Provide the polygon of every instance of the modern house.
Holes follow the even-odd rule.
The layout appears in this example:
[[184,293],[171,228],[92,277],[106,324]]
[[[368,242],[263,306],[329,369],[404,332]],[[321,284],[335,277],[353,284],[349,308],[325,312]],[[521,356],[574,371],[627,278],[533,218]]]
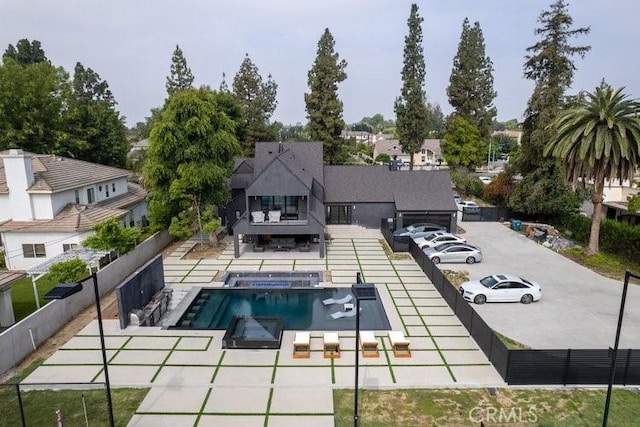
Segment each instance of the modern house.
[[42,263],[65,251],[75,248],[92,233],[92,228],[101,221],[113,217],[119,218],[125,226],[140,226],[147,214],[145,200],[146,192],[141,186],[126,181],[129,174],[127,170],[51,155],[39,155],[12,149],[0,153],[0,237],[4,247],[6,263],[9,270],[25,270]]
[[[640,186],[637,180],[615,180],[605,180],[603,196],[602,213],[602,217],[634,225],[640,224],[640,213],[628,212],[628,200],[633,196],[640,193]],[[593,215],[593,206],[592,201],[588,200],[583,203],[582,210],[590,216]],[[636,176],[640,176],[640,172],[636,171]]]
[[[426,139],[423,143],[419,151],[413,155],[414,167],[416,169],[428,168],[434,166],[439,166],[444,163],[442,156],[439,139]],[[375,142],[373,155],[374,159],[381,154],[387,154],[391,160],[400,160],[408,164],[410,160],[410,155],[403,152],[398,140],[390,139],[384,139]]]
[[329,166],[323,164],[322,144],[318,142],[305,142],[287,143],[265,142],[256,144],[255,157],[237,160],[230,182],[232,199],[224,209],[226,225],[234,237],[235,256],[240,257],[240,235],[244,241],[253,243],[255,248],[272,248],[277,250],[306,249],[309,241],[319,243],[319,257],[324,255],[324,229],[326,224],[355,224],[370,228],[380,228],[382,220],[395,221],[398,228],[418,222],[434,222],[454,230],[457,210],[453,198],[452,184],[448,171],[392,171],[386,166]]

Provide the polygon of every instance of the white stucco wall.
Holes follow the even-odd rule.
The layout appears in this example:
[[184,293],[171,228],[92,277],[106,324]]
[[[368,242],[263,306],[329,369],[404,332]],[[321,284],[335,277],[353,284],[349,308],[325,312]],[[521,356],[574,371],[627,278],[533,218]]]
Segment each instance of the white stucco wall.
[[15,220],[28,221],[34,219],[33,214],[30,197],[26,190],[33,184],[34,180],[30,156],[26,155],[20,150],[9,150],[8,154],[2,155],[4,166],[7,185],[9,189],[9,204],[8,202],[9,217]]
[[52,207],[52,194],[31,194],[31,205],[33,209],[34,219],[51,219],[55,216],[55,212]]
[[[81,233],[24,233],[14,232],[10,233],[2,232],[2,240],[5,246],[6,254],[7,269],[12,270],[26,270],[44,262],[63,252],[63,244],[79,244],[93,232]],[[30,258],[25,258],[23,255],[22,244],[45,244],[46,257]]]
[[5,221],[9,219],[11,219],[9,205],[9,195],[7,194],[1,194],[0,197],[0,221]]

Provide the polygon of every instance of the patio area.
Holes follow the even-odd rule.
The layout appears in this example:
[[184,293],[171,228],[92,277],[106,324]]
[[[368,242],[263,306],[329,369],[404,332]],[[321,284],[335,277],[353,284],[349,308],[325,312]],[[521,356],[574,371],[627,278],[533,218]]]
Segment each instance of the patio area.
[[[224,331],[165,330],[153,327],[130,327],[120,331],[118,321],[109,320],[104,323],[112,387],[152,387],[129,424],[135,426],[189,425],[262,426],[333,426],[333,388],[354,388],[355,331],[339,331],[341,358],[323,358],[323,331],[311,331],[310,358],[293,358],[294,331],[285,331],[280,350],[225,350],[220,347]],[[233,258],[233,248],[227,249],[218,258],[193,261],[181,260],[189,241],[164,260],[165,280],[178,298],[194,286],[220,286],[214,279],[219,271],[329,271],[331,280],[326,286],[351,286],[359,272],[366,283],[375,283],[393,330],[402,331],[410,341],[411,357],[394,357],[386,330],[374,332],[380,351],[379,358],[360,358],[360,387],[371,389],[452,387],[497,387],[506,385],[433,286],[412,259],[389,260],[380,243],[382,236],[371,230],[354,235],[352,228],[345,228],[343,233],[332,231],[333,240],[327,247],[326,257],[320,260],[316,254],[293,252],[263,253],[244,252],[241,258]],[[97,322],[93,321],[25,379],[24,383],[103,382]]]

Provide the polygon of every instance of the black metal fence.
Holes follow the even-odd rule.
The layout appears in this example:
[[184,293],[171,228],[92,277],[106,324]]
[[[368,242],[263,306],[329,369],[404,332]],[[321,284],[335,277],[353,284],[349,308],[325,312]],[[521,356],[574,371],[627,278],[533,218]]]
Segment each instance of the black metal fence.
[[[609,379],[610,353],[608,349],[582,349],[518,350],[508,349],[495,333],[460,294],[434,263],[412,241],[406,244],[407,250],[425,273],[495,368],[506,382],[511,385],[608,384]],[[624,385],[640,385],[640,350],[618,350],[614,383]],[[391,229],[386,230],[383,223],[382,232],[386,240],[395,251],[401,251],[402,246],[394,243]]]
[[[41,426],[66,425],[78,425],[105,426],[109,423],[108,414],[105,383],[48,383],[46,384],[0,384],[0,399],[3,409],[0,415],[0,425],[13,426]],[[62,420],[62,424],[57,424],[58,419]]]

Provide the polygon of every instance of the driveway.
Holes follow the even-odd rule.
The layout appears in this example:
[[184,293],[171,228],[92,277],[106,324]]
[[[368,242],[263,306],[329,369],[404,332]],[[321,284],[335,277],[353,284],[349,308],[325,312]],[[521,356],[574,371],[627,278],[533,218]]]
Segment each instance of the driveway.
[[[495,330],[515,340],[534,348],[546,349],[557,348],[602,348],[613,347],[622,291],[622,281],[608,279],[581,266],[499,223],[487,222],[463,222],[459,225],[466,230],[465,236],[469,242],[482,248],[483,262],[475,265],[455,264],[442,264],[441,269],[468,270],[472,281],[490,274],[511,273],[540,283],[543,294],[541,301],[528,305],[517,303],[493,303],[473,306],[486,322]],[[629,287],[623,321],[620,348],[640,348],[640,286],[632,283]]]

